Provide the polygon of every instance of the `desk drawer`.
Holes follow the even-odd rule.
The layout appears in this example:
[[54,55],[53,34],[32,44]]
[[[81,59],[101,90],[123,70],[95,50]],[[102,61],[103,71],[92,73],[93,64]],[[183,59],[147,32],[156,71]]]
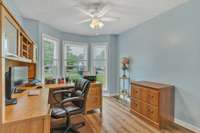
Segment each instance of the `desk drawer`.
[[91,97],[87,99],[86,108],[87,111],[95,109],[100,107],[100,98],[96,97]]

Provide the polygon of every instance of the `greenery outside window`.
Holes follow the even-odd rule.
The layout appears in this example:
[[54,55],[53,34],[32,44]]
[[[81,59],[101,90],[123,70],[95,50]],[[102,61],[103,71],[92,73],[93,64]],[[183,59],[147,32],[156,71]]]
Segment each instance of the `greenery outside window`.
[[65,42],[64,43],[64,48],[63,46],[64,54],[64,70],[63,68],[65,78],[67,78],[67,79],[72,81],[82,78],[84,74],[88,72],[88,45],[84,43],[74,42],[67,41]]
[[107,91],[107,71],[108,61],[107,63],[108,53],[107,44],[101,43],[103,44],[92,44],[92,73],[94,73],[96,75],[97,79],[97,81],[102,83],[103,85],[104,91]]
[[47,35],[43,35],[42,38],[43,44],[42,42],[43,48],[43,79],[46,83],[47,80],[56,80],[58,78],[59,74],[59,56],[58,52],[59,48],[59,41],[55,38],[51,37]]

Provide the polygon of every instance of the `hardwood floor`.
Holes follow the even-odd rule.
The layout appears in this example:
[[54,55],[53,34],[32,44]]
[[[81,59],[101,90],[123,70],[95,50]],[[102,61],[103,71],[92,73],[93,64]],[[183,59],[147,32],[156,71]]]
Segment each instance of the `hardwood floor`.
[[116,101],[112,98],[103,98],[103,113],[101,118],[99,114],[100,113],[91,113],[86,115],[81,118],[86,120],[86,126],[80,129],[80,133],[192,133],[192,132],[179,126],[173,126],[169,127],[166,129],[159,130],[147,124],[129,112],[128,108],[125,107]]

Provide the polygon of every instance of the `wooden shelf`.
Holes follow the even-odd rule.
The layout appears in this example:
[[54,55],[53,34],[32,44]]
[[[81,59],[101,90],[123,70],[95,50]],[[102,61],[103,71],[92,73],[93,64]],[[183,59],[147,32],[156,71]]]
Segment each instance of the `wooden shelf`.
[[6,56],[5,59],[16,61],[21,62],[28,63],[32,63],[32,61],[33,60],[29,59],[23,57],[21,57],[15,56],[17,57],[12,56],[14,57],[8,56]]

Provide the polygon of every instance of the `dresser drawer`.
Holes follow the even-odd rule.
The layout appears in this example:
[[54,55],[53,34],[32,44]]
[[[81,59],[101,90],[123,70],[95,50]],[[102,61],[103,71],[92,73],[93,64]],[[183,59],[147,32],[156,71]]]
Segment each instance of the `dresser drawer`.
[[152,105],[157,106],[159,105],[159,91],[147,88],[142,88],[141,91],[142,89],[141,94],[141,100],[144,102],[148,103]]
[[131,108],[135,111],[139,113],[141,112],[141,106],[140,105],[141,103],[137,100],[133,98],[132,97],[131,104]]
[[159,91],[157,91],[152,89],[150,90],[149,91],[149,92],[147,96],[147,102],[153,105],[158,106],[159,104]]
[[131,96],[134,98],[136,98],[140,99],[141,97],[141,91],[142,87],[138,86],[132,86],[131,92]]
[[154,106],[143,103],[141,103],[141,113],[145,116],[153,121],[158,122],[158,116],[159,116],[158,112],[158,108]]

